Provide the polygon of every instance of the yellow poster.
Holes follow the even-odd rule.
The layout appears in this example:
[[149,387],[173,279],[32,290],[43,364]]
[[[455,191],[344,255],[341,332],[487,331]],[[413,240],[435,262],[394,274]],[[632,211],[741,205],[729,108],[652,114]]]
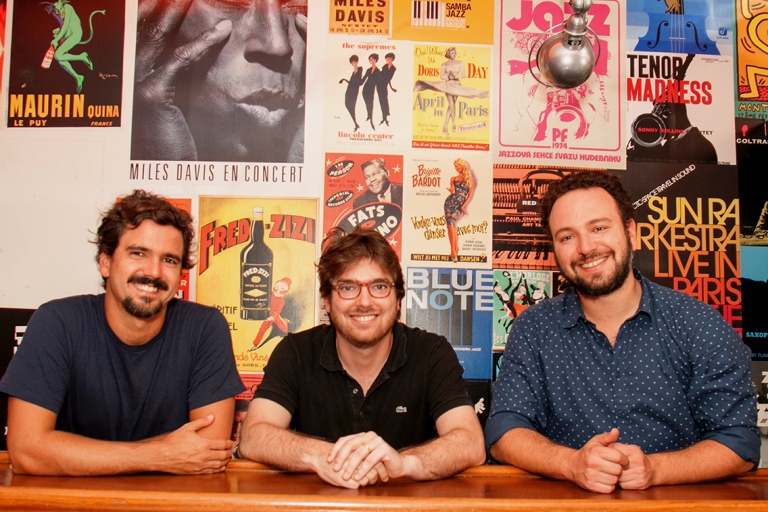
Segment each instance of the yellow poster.
[[390,7],[391,0],[329,0],[330,7],[329,28],[329,34],[373,35],[382,36],[390,36]]
[[317,199],[207,197],[201,196],[199,207],[197,302],[218,308],[228,321],[239,372],[261,372],[278,342],[289,333],[306,329],[314,326],[315,278],[315,260],[317,233]]
[[493,44],[494,2],[489,0],[465,0],[457,2],[446,0],[392,0],[394,4],[392,30],[394,39],[472,44]]
[[490,48],[446,45],[418,45],[414,46],[414,81],[412,107],[413,115],[412,148],[461,149],[487,151],[489,147],[490,129],[489,123],[490,103]]

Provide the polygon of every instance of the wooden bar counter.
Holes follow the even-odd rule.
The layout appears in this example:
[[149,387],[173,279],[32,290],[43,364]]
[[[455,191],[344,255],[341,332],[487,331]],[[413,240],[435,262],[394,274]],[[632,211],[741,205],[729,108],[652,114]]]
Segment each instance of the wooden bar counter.
[[692,512],[725,511],[768,511],[768,470],[761,470],[748,476],[711,483],[693,485],[658,487],[645,491],[616,491],[609,495],[594,494],[580,489],[574,484],[537,477],[512,467],[486,466],[470,469],[455,477],[433,482],[394,481],[357,490],[342,489],[327,484],[312,474],[288,474],[246,461],[232,461],[225,473],[205,476],[177,476],[154,474],[107,477],[45,477],[13,475],[9,467],[7,452],[0,452],[0,510],[79,510],[176,511],[359,511],[392,510],[447,511],[456,510],[493,511],[509,510],[518,511],[663,511],[680,510]]

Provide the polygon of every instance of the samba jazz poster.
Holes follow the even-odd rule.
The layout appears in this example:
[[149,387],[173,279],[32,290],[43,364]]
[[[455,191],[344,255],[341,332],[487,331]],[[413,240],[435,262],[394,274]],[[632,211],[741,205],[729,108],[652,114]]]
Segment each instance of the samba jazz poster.
[[736,39],[738,43],[736,47],[737,71],[738,94],[736,106],[737,116],[743,118],[756,118],[764,121],[768,120],[768,32],[763,24],[768,18],[768,1],[735,0],[736,10]]
[[404,220],[405,250],[403,260],[409,262],[420,262],[425,265],[446,266],[458,264],[463,267],[490,268],[491,236],[491,208],[492,166],[490,156],[487,152],[460,152],[443,150],[439,152],[430,152],[431,156],[412,158],[407,165],[406,188],[407,215]]
[[403,155],[355,154],[327,153],[324,168],[325,183],[323,221],[323,233],[327,233],[332,227],[339,226],[349,233],[358,227],[375,229],[386,238],[397,254],[401,255],[403,198]]
[[483,0],[465,0],[458,2],[447,0],[393,0],[393,38],[406,40],[472,44],[493,44],[493,31],[488,29],[493,25],[494,9],[494,2]]
[[446,337],[453,347],[464,370],[463,379],[490,379],[492,370],[492,332],[491,328],[493,313],[493,271],[455,268],[434,268],[408,267],[406,277],[406,323],[410,326],[420,328]]
[[413,77],[414,83],[412,95],[412,148],[464,149],[485,151],[489,149],[490,131],[490,47],[413,44]]
[[324,63],[325,89],[323,127],[324,147],[328,150],[336,149],[342,151],[352,148],[403,148],[409,146],[411,118],[409,114],[410,98],[411,45],[396,41],[372,42],[358,42],[348,38],[327,38],[326,43],[326,58]]
[[648,278],[670,288],[686,293],[716,308],[738,333],[742,331],[739,203],[737,167],[700,164],[687,164],[636,163],[630,162],[626,171],[619,174],[626,188],[630,191],[635,211],[638,248],[634,254],[634,265]]
[[598,37],[590,35],[597,61],[593,72],[585,83],[570,89],[560,89],[544,85],[535,63],[537,51],[546,38],[539,37],[551,27],[560,27],[572,13],[568,3],[545,0],[503,0],[501,4],[500,27],[499,77],[498,140],[493,149],[500,162],[528,163],[533,165],[570,166],[625,169],[625,59],[625,12],[623,2],[616,0],[596,1],[588,11],[589,27]]
[[15,2],[13,10],[10,67],[8,82],[8,127],[121,127],[123,66],[123,39],[125,24],[125,2],[121,0],[55,0],[48,2]]
[[306,329],[314,325],[315,272],[317,200],[313,199],[283,198],[242,198],[201,196],[199,204],[199,252],[197,260],[197,301],[217,308],[223,313],[229,324],[238,372],[262,372],[276,344],[289,333]]
[[732,123],[723,121],[734,119],[733,90],[733,58],[724,56],[700,54],[646,53],[632,52],[627,55],[628,65],[627,112],[630,125],[627,147],[627,160],[638,162],[661,162],[725,164],[736,164],[736,154]]

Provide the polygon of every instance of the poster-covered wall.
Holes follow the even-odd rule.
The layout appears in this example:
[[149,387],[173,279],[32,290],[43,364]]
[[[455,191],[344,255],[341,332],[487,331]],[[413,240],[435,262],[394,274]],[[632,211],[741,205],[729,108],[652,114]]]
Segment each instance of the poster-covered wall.
[[[511,324],[524,308],[562,292],[563,282],[537,218],[537,203],[550,183],[579,168],[616,172],[634,196],[640,245],[635,264],[651,279],[695,296],[716,308],[751,347],[756,384],[767,370],[768,188],[765,175],[768,108],[768,4],[743,0],[688,0],[683,13],[655,0],[596,0],[590,14],[600,56],[593,77],[577,89],[557,90],[535,81],[528,57],[540,34],[570,16],[568,1],[291,0],[287,2],[248,2],[76,0],[41,3],[0,0],[0,240],[0,364],[5,364],[21,341],[27,316],[48,299],[101,291],[91,240],[101,210],[134,188],[149,189],[187,205],[197,222],[198,263],[185,282],[184,297],[219,308],[229,322],[240,373],[249,390],[237,399],[249,401],[273,347],[287,334],[324,320],[313,267],[324,233],[333,226],[370,225],[382,231],[400,257],[415,309],[403,320],[445,333],[465,366],[471,395],[488,406],[491,378]],[[274,278],[264,290],[249,291],[275,301],[270,319],[245,315],[240,270],[244,249],[252,243],[255,206],[262,209],[266,244],[275,253]],[[665,31],[684,15],[690,26],[682,35]],[[76,27],[63,23],[61,13],[78,22]],[[760,384],[760,402],[768,400]]]

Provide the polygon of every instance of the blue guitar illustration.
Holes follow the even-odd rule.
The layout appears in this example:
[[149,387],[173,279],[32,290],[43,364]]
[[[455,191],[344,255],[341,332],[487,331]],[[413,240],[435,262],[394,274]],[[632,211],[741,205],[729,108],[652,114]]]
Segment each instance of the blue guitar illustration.
[[700,0],[645,0],[644,9],[649,15],[649,25],[647,33],[639,39],[634,51],[646,51],[674,53],[720,55],[716,43],[707,36],[705,25],[708,12],[708,3]]

